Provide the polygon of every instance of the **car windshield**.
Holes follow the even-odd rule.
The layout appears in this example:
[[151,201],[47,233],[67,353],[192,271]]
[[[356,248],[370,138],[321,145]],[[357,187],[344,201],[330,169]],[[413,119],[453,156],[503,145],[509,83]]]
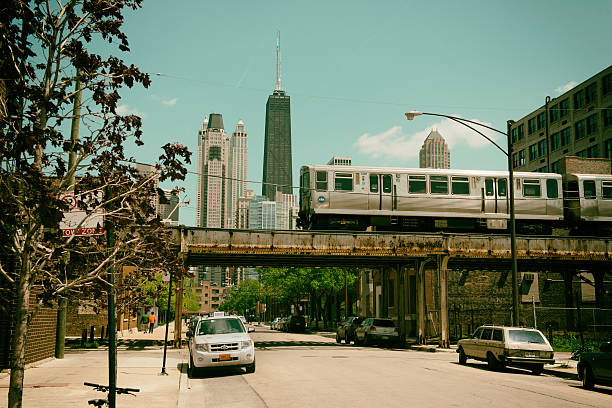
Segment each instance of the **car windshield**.
[[394,327],[394,324],[392,320],[388,320],[376,319],[373,322],[373,326],[382,327]]
[[511,342],[526,343],[546,344],[546,342],[542,335],[538,331],[520,330],[509,330],[509,339]]
[[242,323],[239,319],[209,319],[201,321],[198,331],[198,335],[226,334],[231,333],[244,333],[245,331],[244,327]]

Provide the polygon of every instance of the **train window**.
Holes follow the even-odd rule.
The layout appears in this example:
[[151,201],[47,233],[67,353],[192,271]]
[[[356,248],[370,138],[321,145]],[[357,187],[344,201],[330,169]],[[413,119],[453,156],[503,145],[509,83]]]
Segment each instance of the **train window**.
[[605,199],[612,199],[612,181],[602,181],[602,198]]
[[469,179],[470,178],[466,177],[452,176],[452,194],[463,195],[468,195],[470,194],[469,183]]
[[370,176],[370,192],[373,193],[378,193],[379,191],[378,175],[373,174],[371,175]]
[[541,195],[541,191],[540,180],[536,179],[524,179],[523,182],[523,196],[526,197],[540,197]]
[[336,191],[353,191],[353,174],[349,173],[336,173],[335,178],[334,187]]
[[426,193],[426,177],[423,175],[410,175],[408,181],[408,192],[411,193]]
[[584,180],[583,182],[584,198],[587,199],[595,199],[596,197],[595,182],[594,180]]
[[493,196],[494,194],[494,184],[493,179],[487,178],[485,180],[485,188],[486,196]]
[[498,196],[503,197],[507,196],[507,180],[505,179],[499,179],[497,180],[498,188]]
[[392,181],[391,175],[384,175],[382,176],[383,192],[386,193],[391,193],[391,189]]
[[325,171],[317,171],[316,174],[316,190],[319,191],[326,191],[328,190],[327,177],[327,172]]
[[556,179],[547,179],[546,183],[547,189],[547,196],[549,199],[553,199],[558,198],[558,183]]
[[448,194],[448,176],[436,176],[432,175],[430,178],[430,190],[431,194]]

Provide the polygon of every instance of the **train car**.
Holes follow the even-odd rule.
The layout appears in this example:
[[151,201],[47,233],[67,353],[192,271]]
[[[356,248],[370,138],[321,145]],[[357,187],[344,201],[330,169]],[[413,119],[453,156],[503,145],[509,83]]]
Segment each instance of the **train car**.
[[[422,169],[342,166],[332,165],[309,165],[301,167],[300,180],[300,202],[299,223],[305,229],[330,229],[430,231],[502,231],[508,229],[509,209],[508,173],[501,171],[483,171],[444,169]],[[518,232],[546,233],[563,222],[562,175],[549,173],[521,173],[514,173],[515,183],[515,213]]]
[[565,205],[564,212],[565,218],[569,227],[582,234],[593,235],[612,235],[612,175],[590,174],[563,174],[563,186]]

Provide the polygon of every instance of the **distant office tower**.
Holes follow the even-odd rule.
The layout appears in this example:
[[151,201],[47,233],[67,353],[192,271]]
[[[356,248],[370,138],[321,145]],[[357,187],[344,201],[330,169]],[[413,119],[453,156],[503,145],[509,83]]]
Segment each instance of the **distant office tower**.
[[276,229],[276,202],[267,199],[267,197],[263,195],[258,195],[250,202],[249,215],[249,229]]
[[264,150],[263,179],[262,193],[271,201],[275,199],[276,191],[292,194],[292,165],[291,142],[290,103],[290,98],[281,87],[280,64],[280,33],[277,42],[276,86],[273,94],[269,96],[266,106],[265,139]]
[[249,229],[249,216],[250,202],[254,199],[254,195],[253,190],[246,190],[245,194],[239,197],[237,203],[237,223],[236,228],[241,229]]
[[158,213],[160,218],[165,224],[170,225],[178,225],[179,217],[179,198],[177,193],[172,192],[172,190],[162,189],[163,197],[159,197]]
[[343,166],[341,165],[350,166],[352,165],[352,158],[347,156],[333,156],[329,161],[327,164],[330,165],[336,165]]
[[419,168],[429,168],[450,169],[450,151],[443,137],[436,130],[432,130],[425,140],[419,154]]
[[151,206],[155,209],[155,215],[149,218],[154,218],[160,215],[160,209],[159,204],[160,202],[158,194],[159,176],[156,169],[154,165],[147,164],[141,163],[136,163],[136,169],[141,176],[145,177],[150,179],[149,183],[152,190],[150,198],[150,202]]
[[225,228],[238,228],[238,200],[246,194],[247,181],[248,145],[248,133],[246,132],[244,122],[240,119],[230,140],[230,147],[229,164],[230,176],[228,180],[229,189],[228,214],[228,226]]
[[275,229],[280,230],[294,230],[296,227],[296,223],[298,211],[296,196],[293,194],[285,194],[277,191],[275,199],[276,203],[276,214]]

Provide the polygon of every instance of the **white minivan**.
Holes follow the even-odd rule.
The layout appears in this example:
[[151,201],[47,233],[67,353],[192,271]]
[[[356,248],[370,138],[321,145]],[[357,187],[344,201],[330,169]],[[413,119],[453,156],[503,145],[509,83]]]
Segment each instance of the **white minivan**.
[[194,375],[197,370],[203,368],[230,366],[245,366],[247,374],[255,372],[255,358],[254,343],[248,333],[256,331],[252,326],[247,329],[238,316],[218,316],[202,318],[198,321],[193,331],[186,333],[190,338],[189,345],[190,359],[188,368],[190,375]]

